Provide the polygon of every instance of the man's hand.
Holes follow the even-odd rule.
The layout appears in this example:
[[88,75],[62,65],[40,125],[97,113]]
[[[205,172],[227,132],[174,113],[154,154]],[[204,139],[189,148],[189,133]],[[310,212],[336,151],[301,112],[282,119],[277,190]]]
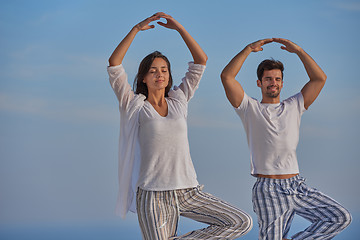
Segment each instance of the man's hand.
[[298,54],[302,49],[301,47],[300,47],[296,44],[289,40],[281,38],[273,38],[273,41],[285,45],[280,48],[289,52]]
[[229,101],[233,107],[238,108],[243,100],[244,95],[244,91],[241,85],[235,78],[239,72],[244,62],[251,52],[258,52],[263,50],[262,46],[269,43],[273,42],[272,37],[267,39],[259,40],[248,45],[232,59],[224,69],[221,74],[221,78],[227,97]]
[[262,46],[266,44],[270,43],[274,41],[272,38],[268,38],[268,39],[259,40],[248,45],[248,47],[252,50],[250,51],[255,52],[262,51],[263,50]]
[[280,48],[291,53],[295,53],[301,60],[310,79],[310,81],[305,84],[301,91],[304,99],[304,106],[306,110],[315,100],[317,98],[325,83],[327,78],[325,74],[315,61],[300,47],[296,44],[289,40],[280,38],[273,38],[273,41],[285,45]]

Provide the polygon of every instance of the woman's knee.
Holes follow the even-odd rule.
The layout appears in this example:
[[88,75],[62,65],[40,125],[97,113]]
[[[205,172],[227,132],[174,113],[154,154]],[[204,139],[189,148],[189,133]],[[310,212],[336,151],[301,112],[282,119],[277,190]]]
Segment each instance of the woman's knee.
[[233,227],[235,229],[241,230],[239,231],[243,234],[249,233],[248,232],[252,229],[253,225],[253,221],[250,215],[247,214],[243,212],[239,212],[239,214],[237,214],[236,222]]

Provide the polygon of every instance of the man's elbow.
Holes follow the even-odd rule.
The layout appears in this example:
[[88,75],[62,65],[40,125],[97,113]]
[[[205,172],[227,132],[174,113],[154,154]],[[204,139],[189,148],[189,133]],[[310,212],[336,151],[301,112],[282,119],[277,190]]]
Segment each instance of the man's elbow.
[[327,76],[324,72],[323,77],[323,82],[325,83],[327,79]]
[[222,83],[223,83],[227,82],[230,78],[229,74],[225,71],[222,71],[220,75],[220,76]]
[[310,79],[310,80],[315,82],[320,83],[323,85],[324,85],[327,79],[327,77],[325,73],[321,74],[322,75],[315,77],[317,78]]
[[326,82],[327,78],[326,74],[324,72],[321,77],[318,78],[318,82],[322,83],[322,86],[324,86]]

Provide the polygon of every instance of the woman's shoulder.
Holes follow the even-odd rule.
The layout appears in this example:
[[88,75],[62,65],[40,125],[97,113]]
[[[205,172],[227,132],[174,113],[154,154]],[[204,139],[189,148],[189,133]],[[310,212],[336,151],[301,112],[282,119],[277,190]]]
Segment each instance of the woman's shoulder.
[[184,93],[178,86],[174,86],[174,88],[173,89],[169,91],[168,95],[168,99],[176,101],[185,102],[187,102],[187,100]]

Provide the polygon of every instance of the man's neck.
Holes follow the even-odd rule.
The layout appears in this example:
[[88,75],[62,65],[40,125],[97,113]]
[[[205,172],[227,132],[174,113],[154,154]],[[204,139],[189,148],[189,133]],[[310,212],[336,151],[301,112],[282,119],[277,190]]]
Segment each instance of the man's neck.
[[274,98],[264,98],[264,96],[261,102],[261,103],[270,104],[276,104],[280,103],[280,97]]

